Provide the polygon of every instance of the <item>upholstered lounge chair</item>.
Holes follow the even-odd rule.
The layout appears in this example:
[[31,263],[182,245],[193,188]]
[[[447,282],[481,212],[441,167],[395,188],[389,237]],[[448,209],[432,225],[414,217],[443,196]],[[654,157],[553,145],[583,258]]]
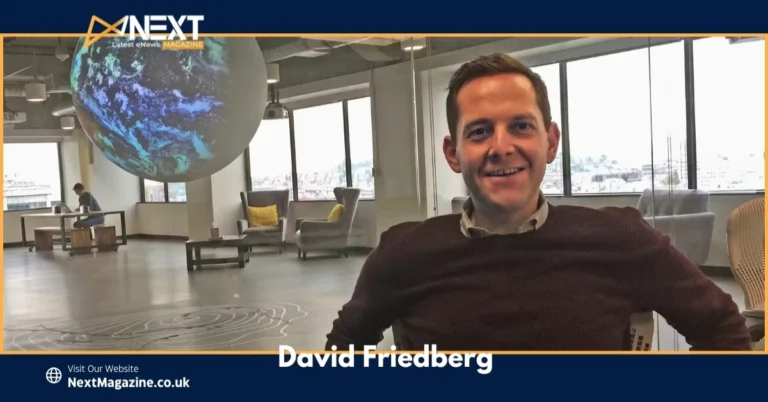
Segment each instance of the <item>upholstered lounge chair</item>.
[[[248,238],[253,240],[252,245],[278,246],[281,254],[284,251],[286,238],[287,217],[289,206],[289,190],[275,190],[243,192],[240,193],[242,205],[243,219],[237,221],[238,233],[245,234]],[[266,207],[276,205],[277,213],[277,225],[273,226],[255,226],[249,224],[248,215],[248,207]]]
[[298,247],[298,256],[304,260],[308,251],[334,251],[347,256],[346,250],[348,239],[360,197],[360,189],[354,188],[339,188],[333,189],[337,203],[344,206],[343,214],[337,221],[317,220],[297,220],[296,243]]

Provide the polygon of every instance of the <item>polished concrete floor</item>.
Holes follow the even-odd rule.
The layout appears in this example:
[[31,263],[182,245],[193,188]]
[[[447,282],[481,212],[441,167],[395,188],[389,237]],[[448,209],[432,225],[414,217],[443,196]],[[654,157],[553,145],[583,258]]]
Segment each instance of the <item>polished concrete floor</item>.
[[[339,309],[350,296],[365,257],[361,255],[342,258],[317,256],[302,262],[291,249],[281,255],[267,250],[254,255],[245,269],[227,266],[187,272],[183,242],[148,240],[133,240],[116,252],[69,257],[66,252],[29,252],[23,248],[6,249],[4,255],[4,350],[276,350],[279,345],[287,344],[299,349],[323,349],[327,332]],[[661,320],[656,338],[658,347],[665,350],[686,349],[688,345]],[[733,279],[716,279],[717,283],[733,296],[742,309],[744,296]],[[380,347],[388,348],[392,343],[389,331]],[[225,256],[229,250],[217,250],[216,256]]]

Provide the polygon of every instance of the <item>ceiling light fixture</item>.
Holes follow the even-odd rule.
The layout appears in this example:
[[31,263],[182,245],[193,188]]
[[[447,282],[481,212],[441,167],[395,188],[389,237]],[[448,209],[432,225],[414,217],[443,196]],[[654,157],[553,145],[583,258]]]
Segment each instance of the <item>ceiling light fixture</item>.
[[411,52],[421,50],[426,47],[426,38],[408,38],[401,41],[401,47],[403,51]]
[[64,130],[73,130],[75,127],[75,120],[74,116],[64,116],[60,118],[61,128]]
[[30,82],[25,85],[25,96],[28,102],[38,103],[43,102],[47,99],[46,84],[39,82]]
[[270,96],[271,100],[265,109],[263,119],[266,120],[272,120],[285,119],[289,117],[290,112],[288,108],[279,103],[279,96],[278,92],[274,88],[274,86],[270,85]]

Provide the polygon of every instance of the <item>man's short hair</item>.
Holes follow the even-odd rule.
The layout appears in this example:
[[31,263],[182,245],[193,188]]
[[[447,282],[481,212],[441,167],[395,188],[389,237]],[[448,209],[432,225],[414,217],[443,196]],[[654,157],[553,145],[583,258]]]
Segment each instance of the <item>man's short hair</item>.
[[73,188],[74,191],[80,190],[84,190],[86,188],[80,183],[76,183]]
[[459,119],[459,108],[457,100],[459,91],[469,82],[479,78],[507,73],[520,74],[526,77],[532,82],[537,98],[537,102],[543,117],[545,128],[549,129],[552,118],[546,85],[539,75],[511,56],[499,53],[482,56],[462,65],[453,75],[449,84],[446,102],[446,112],[451,139],[456,140],[456,131]]

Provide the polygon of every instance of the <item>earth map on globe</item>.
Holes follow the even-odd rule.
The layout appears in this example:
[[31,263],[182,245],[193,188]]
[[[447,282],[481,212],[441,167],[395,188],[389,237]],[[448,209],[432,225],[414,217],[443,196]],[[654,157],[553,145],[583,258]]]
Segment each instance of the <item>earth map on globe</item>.
[[254,39],[240,38],[202,38],[205,50],[165,50],[157,46],[140,46],[136,41],[123,37],[104,37],[84,48],[84,37],[80,40],[73,56],[70,80],[78,119],[89,138],[109,160],[129,172],[149,180],[171,182],[186,182],[208,176],[225,167],[245,150],[259,126],[266,101],[266,69],[262,53]]

